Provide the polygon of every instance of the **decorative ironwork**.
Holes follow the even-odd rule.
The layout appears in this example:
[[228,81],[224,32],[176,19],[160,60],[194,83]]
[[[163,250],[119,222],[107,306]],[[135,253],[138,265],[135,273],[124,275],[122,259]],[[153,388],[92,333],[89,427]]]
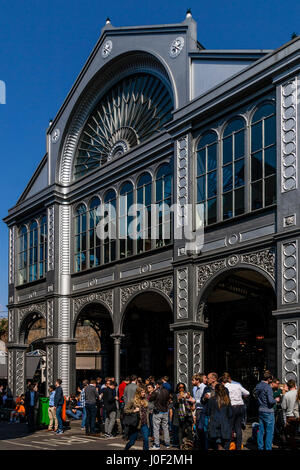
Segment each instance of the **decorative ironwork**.
[[297,148],[296,144],[297,138],[297,78],[293,79],[281,86],[281,126],[282,130],[281,139],[281,192],[286,192],[295,189],[297,186]]
[[234,267],[240,265],[247,264],[255,266],[266,272],[275,281],[275,248],[270,248],[263,250],[257,252],[240,255],[233,255],[226,259],[225,258],[205,265],[202,265],[197,268],[198,276],[198,291],[203,288],[209,279],[217,273],[227,267],[229,268]]
[[293,360],[293,356],[295,352],[297,347],[298,329],[298,321],[288,321],[282,323],[282,350],[283,354],[282,363],[282,377],[283,381],[287,382],[288,380],[292,379],[298,382],[298,378],[297,365]]
[[282,303],[287,304],[296,303],[298,300],[298,276],[297,271],[298,247],[297,240],[282,244],[282,263],[283,267],[282,272]]
[[165,278],[153,280],[146,281],[126,287],[120,288],[120,296],[121,308],[127,303],[128,299],[136,293],[141,292],[148,289],[156,289],[162,291],[170,300],[172,303],[173,291],[173,277],[170,276]]
[[105,94],[91,114],[85,126],[79,142],[75,164],[75,178],[80,177],[104,164],[112,159],[117,158],[129,150],[163,129],[164,124],[171,119],[172,101],[169,91],[161,80],[153,75],[142,73],[124,78]]
[[106,306],[111,313],[113,313],[113,292],[114,291],[111,290],[107,291],[95,293],[92,293],[85,296],[79,298],[73,299],[73,320],[74,320],[80,309],[86,304],[87,304],[99,301],[106,305]]
[[189,333],[186,332],[182,333],[177,333],[177,382],[181,382],[185,384],[187,387],[188,383],[188,334]]
[[188,318],[188,268],[186,267],[177,270],[177,318],[179,319]]

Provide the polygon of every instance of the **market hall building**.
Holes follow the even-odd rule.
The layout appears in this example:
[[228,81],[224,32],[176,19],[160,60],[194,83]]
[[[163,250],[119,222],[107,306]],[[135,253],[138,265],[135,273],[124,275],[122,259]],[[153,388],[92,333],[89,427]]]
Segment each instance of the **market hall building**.
[[[190,385],[192,374],[203,371],[229,371],[246,385],[258,380],[263,369],[268,368],[284,381],[292,378],[298,381],[299,367],[296,360],[300,315],[298,274],[300,225],[299,206],[299,111],[300,38],[296,38],[276,50],[207,50],[198,42],[196,23],[189,12],[180,24],[116,28],[107,20],[97,43],[47,132],[47,150],[24,192],[5,220],[9,228],[9,305],[8,382],[15,396],[24,391],[26,352],[33,348],[28,339],[31,330],[39,321],[43,332],[33,347],[46,351],[46,377],[48,386],[60,376],[65,394],[75,391],[76,382],[85,376],[124,376],[131,373],[160,376],[167,373],[174,383],[181,381]],[[133,203],[145,204],[145,216],[151,221],[151,204],[177,204],[182,211],[175,217],[163,210],[158,217],[158,239],[152,239],[149,234],[132,239],[126,231],[132,218],[125,209]],[[186,240],[174,237],[174,230],[183,232],[185,204],[204,207],[204,244],[201,250],[187,249]],[[102,240],[97,236],[98,208],[109,203],[114,209],[108,215],[115,220],[118,236]],[[171,224],[171,237],[166,235]]]

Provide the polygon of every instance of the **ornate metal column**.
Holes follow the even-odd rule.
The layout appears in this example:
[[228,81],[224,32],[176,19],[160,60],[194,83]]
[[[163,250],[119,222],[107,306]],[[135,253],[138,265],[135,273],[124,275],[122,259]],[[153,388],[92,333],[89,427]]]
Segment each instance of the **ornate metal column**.
[[11,392],[14,397],[21,395],[25,390],[25,379],[26,357],[25,351],[26,353],[27,346],[23,344],[8,343],[8,386]]
[[114,373],[115,379],[118,385],[120,384],[120,353],[121,341],[124,336],[123,334],[112,334],[111,337],[113,338],[114,342]]

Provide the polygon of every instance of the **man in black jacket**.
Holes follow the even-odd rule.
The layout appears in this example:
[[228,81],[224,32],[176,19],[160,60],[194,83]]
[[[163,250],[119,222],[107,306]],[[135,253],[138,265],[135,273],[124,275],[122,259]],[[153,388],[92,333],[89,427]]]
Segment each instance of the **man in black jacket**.
[[170,447],[170,439],[168,423],[168,419],[169,399],[170,398],[169,393],[167,389],[163,387],[163,383],[160,379],[157,383],[155,391],[151,395],[149,399],[150,402],[154,401],[153,418],[153,424],[154,442],[153,449],[160,449],[160,439],[159,435],[160,431],[160,425],[162,425],[164,435],[164,439],[165,447]]
[[55,386],[56,385],[54,400],[54,406],[56,411],[56,415],[58,422],[58,430],[57,428],[56,434],[61,434],[64,432],[63,430],[62,413],[62,409],[64,402],[64,400],[63,391],[61,386],[62,380],[57,378]]
[[37,390],[37,386],[33,384],[31,384],[29,388],[27,390],[25,394],[25,399],[24,403],[27,417],[29,430],[30,432],[34,432],[35,431],[37,415],[39,406],[39,394]]
[[115,388],[116,386],[114,380],[107,380],[106,387],[103,391],[103,399],[104,407],[106,412],[105,429],[105,437],[112,438],[112,432],[116,420],[117,410],[117,398],[115,394]]
[[100,435],[95,433],[95,425],[97,410],[96,404],[99,397],[98,391],[96,387],[96,380],[91,380],[89,385],[85,389],[85,404],[87,417],[86,418],[86,434],[93,436],[98,436]]

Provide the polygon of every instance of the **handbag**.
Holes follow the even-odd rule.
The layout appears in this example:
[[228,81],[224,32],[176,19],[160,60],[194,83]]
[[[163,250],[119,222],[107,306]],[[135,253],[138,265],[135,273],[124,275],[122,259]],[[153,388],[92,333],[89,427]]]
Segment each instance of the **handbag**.
[[138,427],[139,422],[140,420],[140,416],[138,412],[134,412],[136,413],[132,413],[124,414],[123,423],[125,426],[134,427]]

